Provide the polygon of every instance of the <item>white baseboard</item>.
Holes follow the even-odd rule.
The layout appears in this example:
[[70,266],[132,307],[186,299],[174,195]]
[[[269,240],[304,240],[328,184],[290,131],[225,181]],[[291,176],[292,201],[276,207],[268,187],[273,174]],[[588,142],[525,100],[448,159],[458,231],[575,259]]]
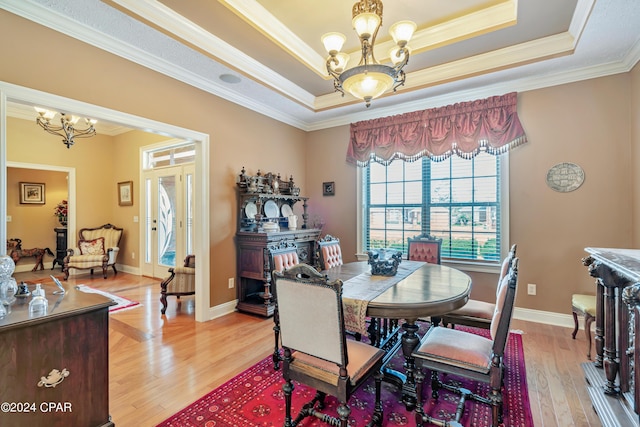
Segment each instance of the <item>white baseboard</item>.
[[558,313],[545,311],[522,308],[515,307],[513,315],[513,318],[516,319],[539,323],[571,328],[572,330],[574,327],[574,321],[571,314]]
[[138,267],[132,267],[132,266],[116,264],[116,270],[119,272],[123,272],[128,273],[134,275],[141,275],[140,268]]
[[208,320],[212,320],[219,317],[232,313],[236,311],[237,300],[233,300],[228,302],[209,308],[208,316]]

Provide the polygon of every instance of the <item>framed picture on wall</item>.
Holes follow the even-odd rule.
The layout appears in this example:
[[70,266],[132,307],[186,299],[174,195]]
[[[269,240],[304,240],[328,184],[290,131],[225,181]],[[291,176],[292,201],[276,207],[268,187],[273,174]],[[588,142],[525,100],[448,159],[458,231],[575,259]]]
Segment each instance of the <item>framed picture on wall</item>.
[[45,183],[34,183],[20,182],[20,204],[45,204]]
[[118,202],[120,206],[129,206],[133,205],[133,185],[132,181],[127,181],[123,182],[118,182]]
[[335,183],[333,182],[323,182],[323,196],[331,196],[335,195]]

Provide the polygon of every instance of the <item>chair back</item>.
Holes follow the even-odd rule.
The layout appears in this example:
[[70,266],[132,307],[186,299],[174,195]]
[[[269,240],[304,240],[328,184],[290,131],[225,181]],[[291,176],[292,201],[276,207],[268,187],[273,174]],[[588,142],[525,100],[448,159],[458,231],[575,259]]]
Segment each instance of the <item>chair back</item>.
[[490,331],[493,342],[493,354],[500,357],[503,356],[507,341],[513,312],[518,280],[518,267],[519,259],[515,256],[506,275],[499,284],[494,313],[491,324]]
[[110,248],[119,247],[119,243],[122,237],[123,229],[110,224],[106,224],[95,228],[83,228],[79,230],[79,234],[80,240],[91,241],[100,238],[104,238],[104,247],[105,251]]
[[278,242],[270,245],[267,248],[271,265],[270,268],[264,271],[282,271],[299,263],[299,259],[297,251],[297,247],[292,240],[283,239]]
[[324,270],[339,266],[343,264],[340,242],[341,241],[337,238],[328,234],[317,242],[319,249],[320,268]]
[[441,251],[442,239],[426,234],[408,238],[408,260],[421,261],[434,264],[441,264]]
[[515,243],[511,248],[508,254],[503,261],[497,287],[496,288],[496,299],[500,290],[500,285],[503,279],[507,274],[511,268],[514,257],[515,259],[517,246]]
[[342,303],[342,282],[338,280],[330,282],[327,276],[320,274],[312,267],[306,264],[299,264],[289,269],[273,273],[278,295],[276,304],[279,315],[281,343],[283,347],[310,355],[346,367],[347,363],[346,340]]

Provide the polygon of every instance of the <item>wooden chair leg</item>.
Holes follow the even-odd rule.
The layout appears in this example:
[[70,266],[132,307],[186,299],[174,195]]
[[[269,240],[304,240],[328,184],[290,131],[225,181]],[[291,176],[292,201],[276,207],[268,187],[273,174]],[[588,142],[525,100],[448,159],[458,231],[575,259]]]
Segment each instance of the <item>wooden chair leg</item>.
[[591,324],[595,321],[595,317],[587,313],[585,313],[585,333],[587,341],[587,357],[590,361],[591,359]]
[[572,311],[572,313],[574,321],[574,329],[572,333],[572,337],[574,340],[579,329],[578,318],[577,314],[574,308]]
[[161,310],[161,314],[164,315],[166,313],[167,305],[167,297],[166,293],[161,293],[161,297],[160,299],[162,306]]

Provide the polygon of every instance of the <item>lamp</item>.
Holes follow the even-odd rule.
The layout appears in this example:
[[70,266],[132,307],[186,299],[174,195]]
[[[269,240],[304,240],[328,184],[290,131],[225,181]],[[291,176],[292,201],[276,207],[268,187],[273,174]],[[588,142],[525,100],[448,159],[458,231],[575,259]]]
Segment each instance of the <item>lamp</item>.
[[94,125],[97,121],[93,119],[83,118],[88,128],[84,129],[77,129],[75,126],[80,119],[80,117],[67,115],[64,113],[60,113],[61,119],[60,117],[61,126],[54,126],[51,122],[58,113],[54,111],[50,111],[42,108],[34,107],[39,115],[36,119],[37,124],[43,128],[46,131],[52,134],[58,135],[63,137],[63,142],[68,148],[75,143],[74,138],[84,138],[94,136],[96,133]]
[[334,78],[334,89],[344,94],[345,90],[357,98],[363,99],[369,108],[372,99],[376,98],[392,88],[395,92],[398,86],[404,85],[406,76],[402,69],[408,62],[410,52],[407,45],[417,27],[413,21],[400,21],[391,26],[389,32],[397,46],[390,53],[393,66],[379,64],[374,57],[374,44],[379,29],[382,24],[383,5],[381,0],[360,0],[353,5],[352,12],[353,19],[352,24],[360,39],[362,56],[358,65],[349,69],[345,69],[350,56],[340,51],[346,38],[343,34],[335,32],[324,34],[321,39],[329,55],[326,63],[328,74]]

